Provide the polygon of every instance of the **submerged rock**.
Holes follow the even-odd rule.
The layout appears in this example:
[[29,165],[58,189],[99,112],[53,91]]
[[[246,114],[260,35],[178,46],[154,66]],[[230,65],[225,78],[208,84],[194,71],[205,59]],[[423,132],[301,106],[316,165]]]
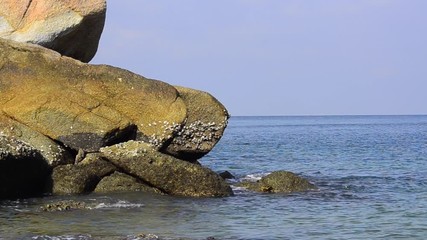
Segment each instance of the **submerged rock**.
[[161,239],[160,237],[154,234],[148,233],[140,233],[138,234],[137,235],[133,237],[138,240],[154,240]]
[[224,171],[218,174],[224,179],[235,179],[235,176],[228,171]]
[[68,211],[73,210],[78,210],[85,209],[87,208],[86,203],[78,201],[68,200],[63,200],[65,201],[61,201],[47,204],[41,207],[41,211],[48,212]]
[[243,182],[237,185],[247,188],[250,190],[259,192],[278,193],[286,193],[299,192],[317,189],[317,187],[309,182],[309,181],[291,172],[285,171],[275,171],[256,182]]
[[151,145],[142,142],[134,141],[117,144],[109,147],[105,147],[100,150],[102,156],[125,172],[140,179],[144,182],[161,190],[161,191],[171,195],[199,197],[221,197],[233,195],[231,188],[220,176],[211,170],[196,164],[192,164],[155,151]]
[[22,0],[18,1],[12,0],[0,0],[0,37],[17,41],[37,44],[54,50],[62,54],[88,63],[93,57],[97,50],[100,37],[104,26],[106,11],[106,0],[93,0],[89,1],[73,0]]

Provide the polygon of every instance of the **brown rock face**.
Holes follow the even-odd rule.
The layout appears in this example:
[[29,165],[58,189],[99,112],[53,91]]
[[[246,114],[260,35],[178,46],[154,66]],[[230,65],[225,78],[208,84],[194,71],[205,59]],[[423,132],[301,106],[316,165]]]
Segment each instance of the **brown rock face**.
[[[86,64],[35,44],[22,43],[0,38],[0,136],[6,139],[0,147],[0,199],[4,196],[16,196],[33,195],[44,190],[56,194],[76,194],[94,191],[142,191],[183,196],[204,197],[214,197],[229,196],[233,194],[229,185],[217,174],[211,170],[192,163],[210,151],[220,139],[227,124],[228,114],[224,106],[208,93],[180,87],[175,87],[160,81],[148,79],[125,70],[105,65],[94,65]],[[28,151],[14,153],[8,146],[11,140],[17,141],[28,147]],[[37,185],[27,190],[26,183],[37,177]],[[31,171],[40,166],[39,176]],[[7,179],[15,179],[18,183],[11,185]]]
[[229,115],[226,109],[218,100],[208,93],[188,88],[180,87],[175,87],[178,91],[180,96],[183,100],[187,107],[187,118],[184,125],[177,133],[173,140],[163,152],[184,160],[190,161],[194,161],[202,157],[210,151],[216,144],[220,140],[227,125]]
[[110,175],[103,178],[98,184],[94,191],[99,193],[118,192],[126,192],[133,191],[153,193],[162,194],[161,191],[146,184],[133,177],[121,172],[115,172]]
[[97,50],[100,37],[104,26],[106,10],[106,0],[92,0],[88,1],[82,0],[22,0],[18,1],[12,0],[0,0],[0,37],[17,41],[37,44],[54,50],[62,54],[88,63],[93,57]]
[[95,156],[86,163],[83,163],[75,165],[64,165],[57,167],[53,170],[51,183],[46,187],[48,187],[47,191],[56,194],[78,194],[92,192],[96,187],[99,182],[104,177],[113,173],[117,169],[112,164],[99,158]]
[[150,145],[142,142],[132,141],[107,147],[101,149],[101,156],[111,162],[116,166],[127,173],[137,177],[146,183],[161,190],[163,192],[172,195],[196,197],[221,197],[233,195],[231,188],[220,176],[211,170],[196,164],[189,163],[155,151]]
[[87,151],[96,151],[101,147],[124,141],[138,137],[161,146],[173,136],[175,129],[169,126],[173,123],[180,126],[186,118],[186,107],[175,88],[163,82],[147,79],[125,70],[103,65],[99,66],[84,64],[69,58],[61,57],[50,50],[32,45],[19,43],[0,39],[0,110],[9,117],[35,130],[76,150],[81,148]]

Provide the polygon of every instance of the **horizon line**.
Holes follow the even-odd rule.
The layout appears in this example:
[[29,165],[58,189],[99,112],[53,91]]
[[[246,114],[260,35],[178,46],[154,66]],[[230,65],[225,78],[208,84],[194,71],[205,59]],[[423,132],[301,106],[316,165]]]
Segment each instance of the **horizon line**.
[[280,115],[234,115],[230,114],[230,117],[324,117],[328,116],[332,117],[351,116],[361,116],[359,117],[366,116],[415,116],[427,116],[427,112],[422,114],[294,114],[284,115],[286,114]]

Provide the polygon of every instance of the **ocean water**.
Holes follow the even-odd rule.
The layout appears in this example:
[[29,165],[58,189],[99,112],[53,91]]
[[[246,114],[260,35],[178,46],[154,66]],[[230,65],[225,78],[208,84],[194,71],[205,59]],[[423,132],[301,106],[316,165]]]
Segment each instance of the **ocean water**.
[[[427,116],[315,116],[311,117],[232,117],[224,136],[212,152],[200,162],[216,171],[228,170],[239,179],[256,179],[274,170],[288,170],[307,178],[320,188],[315,191],[291,194],[261,194],[235,188],[235,196],[226,198],[209,198],[199,199],[131,193],[100,195],[93,194],[68,197],[49,197],[0,202],[0,239],[138,239],[137,235],[141,233],[152,233],[163,239],[204,239],[211,237],[218,239],[427,239]],[[40,211],[40,205],[64,199],[71,199],[86,202],[92,209],[52,213]]]

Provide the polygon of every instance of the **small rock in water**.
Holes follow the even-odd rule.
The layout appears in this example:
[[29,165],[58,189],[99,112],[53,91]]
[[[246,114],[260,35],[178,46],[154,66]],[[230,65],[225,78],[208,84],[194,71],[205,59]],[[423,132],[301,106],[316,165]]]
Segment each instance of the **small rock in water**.
[[136,238],[134,239],[141,240],[149,240],[158,239],[160,238],[156,235],[152,234],[150,234],[141,233],[135,236]]
[[218,174],[224,179],[235,179],[235,176],[228,171],[225,171]]
[[248,181],[244,181],[237,184],[237,186],[246,188],[253,191],[265,193],[287,193],[300,192],[317,189],[317,187],[309,182],[307,179],[300,177],[295,174],[291,172],[285,171],[275,171],[268,175],[263,177],[259,180],[255,182]]
[[83,202],[74,201],[70,200],[66,200],[68,201],[61,201],[53,203],[47,204],[41,207],[41,210],[47,212],[67,211],[74,210],[82,209],[86,209],[87,208],[85,203]]

